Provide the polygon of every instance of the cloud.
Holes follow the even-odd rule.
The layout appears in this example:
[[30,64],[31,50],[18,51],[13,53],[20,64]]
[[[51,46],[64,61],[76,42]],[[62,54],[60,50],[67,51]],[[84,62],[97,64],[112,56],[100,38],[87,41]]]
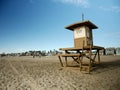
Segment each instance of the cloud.
[[87,8],[89,4],[88,1],[89,0],[53,0],[59,2],[66,4],[72,4],[77,6],[81,6],[82,7]]
[[119,13],[120,11],[120,6],[118,6],[106,7],[100,6],[99,8],[102,10],[106,11],[110,11]]

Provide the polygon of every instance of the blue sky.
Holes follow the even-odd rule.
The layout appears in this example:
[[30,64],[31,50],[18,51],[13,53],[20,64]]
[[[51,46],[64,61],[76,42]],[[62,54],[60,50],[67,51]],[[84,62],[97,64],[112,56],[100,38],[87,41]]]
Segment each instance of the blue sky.
[[99,28],[93,31],[94,45],[97,45],[105,47],[120,47],[120,1],[118,0],[0,0],[0,53],[22,52],[32,50],[48,50],[57,49],[57,50],[62,47],[73,47],[74,45],[73,32],[65,29],[64,27],[70,24],[81,21],[81,18],[83,12],[85,20],[89,20],[98,26]]

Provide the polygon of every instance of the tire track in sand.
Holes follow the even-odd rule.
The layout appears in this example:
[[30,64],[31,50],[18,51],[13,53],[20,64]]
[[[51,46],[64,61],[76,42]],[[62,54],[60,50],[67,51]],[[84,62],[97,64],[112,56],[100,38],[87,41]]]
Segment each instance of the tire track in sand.
[[[71,90],[71,88],[76,89],[76,87],[78,86],[74,85],[75,84],[69,81],[65,79],[67,78],[63,77],[60,73],[58,76],[58,82],[62,83],[64,86],[62,87],[68,87],[66,88]],[[54,85],[55,84],[53,80],[51,80],[51,79],[48,72],[44,72],[46,76],[49,76],[48,80]],[[53,78],[53,77],[52,76],[52,78]]]
[[[27,71],[24,68],[21,62],[19,63],[21,67],[21,70],[23,71],[23,74],[20,74],[19,71],[12,65],[11,61],[7,60],[12,70],[15,72],[15,74],[17,74],[18,76],[17,78],[21,78],[21,80],[23,84],[29,85],[32,88],[32,90],[41,90],[44,89],[37,84],[36,81],[30,75],[28,75]],[[12,83],[11,83],[12,84]],[[13,85],[14,85],[14,84]],[[30,89],[31,90],[31,89]]]

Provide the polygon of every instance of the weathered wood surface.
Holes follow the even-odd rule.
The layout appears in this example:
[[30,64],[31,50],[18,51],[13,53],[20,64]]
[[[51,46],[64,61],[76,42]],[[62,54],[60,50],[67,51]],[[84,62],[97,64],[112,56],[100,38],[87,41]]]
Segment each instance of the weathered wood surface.
[[[63,65],[61,57],[65,57],[65,62],[67,67],[68,66],[67,62],[67,58],[70,57],[72,57],[73,60],[78,63],[80,67],[80,72],[84,66],[83,63],[83,57],[89,58],[87,59],[89,60],[88,67],[88,72],[89,74],[92,67],[92,65],[96,63],[95,61],[96,57],[97,54],[98,58],[98,64],[100,64],[100,57],[99,50],[105,49],[103,47],[97,46],[91,46],[93,47],[89,47],[77,48],[61,48],[59,49],[65,51],[65,53],[63,54],[58,54],[58,55],[60,62],[60,63],[63,68]],[[96,50],[96,54],[95,52],[93,59],[92,56],[92,50]],[[77,51],[77,53],[71,54],[73,53],[69,53],[69,51]],[[84,50],[88,50],[90,52],[84,52]]]
[[82,55],[80,54],[58,54],[58,56],[67,57],[65,56],[70,57],[77,57]]
[[[82,50],[83,48],[77,48],[72,47],[70,48],[62,48],[58,49],[61,50],[65,51],[65,50],[69,51],[73,51]],[[100,50],[104,49],[104,47],[96,46],[92,46],[91,49],[94,50]],[[90,48],[91,47],[87,46],[85,48],[84,46],[84,51],[85,50],[90,50]]]

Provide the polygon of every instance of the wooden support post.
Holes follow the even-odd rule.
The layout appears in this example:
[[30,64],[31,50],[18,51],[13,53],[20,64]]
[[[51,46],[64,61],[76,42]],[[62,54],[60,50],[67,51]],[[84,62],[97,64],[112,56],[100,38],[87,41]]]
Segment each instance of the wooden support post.
[[58,57],[62,68],[63,66],[64,68],[60,55]]
[[67,61],[67,56],[65,56],[65,58],[66,68],[68,66]]
[[80,56],[78,56],[79,65],[80,67],[80,72],[82,69],[82,59],[81,61]]
[[97,50],[93,59],[94,61],[93,63],[95,63],[95,60],[97,54]]
[[100,57],[99,50],[97,50],[98,54],[98,64],[100,64]]
[[[67,56],[65,56],[65,58],[66,68],[68,66],[67,61]],[[65,50],[65,54],[69,53],[67,52],[69,51]]]
[[91,60],[92,52],[92,46],[90,44],[90,52],[89,50],[90,55],[89,58],[90,56],[89,60],[90,58],[89,63],[89,68],[88,73],[90,73],[90,70],[92,66],[92,58]]

